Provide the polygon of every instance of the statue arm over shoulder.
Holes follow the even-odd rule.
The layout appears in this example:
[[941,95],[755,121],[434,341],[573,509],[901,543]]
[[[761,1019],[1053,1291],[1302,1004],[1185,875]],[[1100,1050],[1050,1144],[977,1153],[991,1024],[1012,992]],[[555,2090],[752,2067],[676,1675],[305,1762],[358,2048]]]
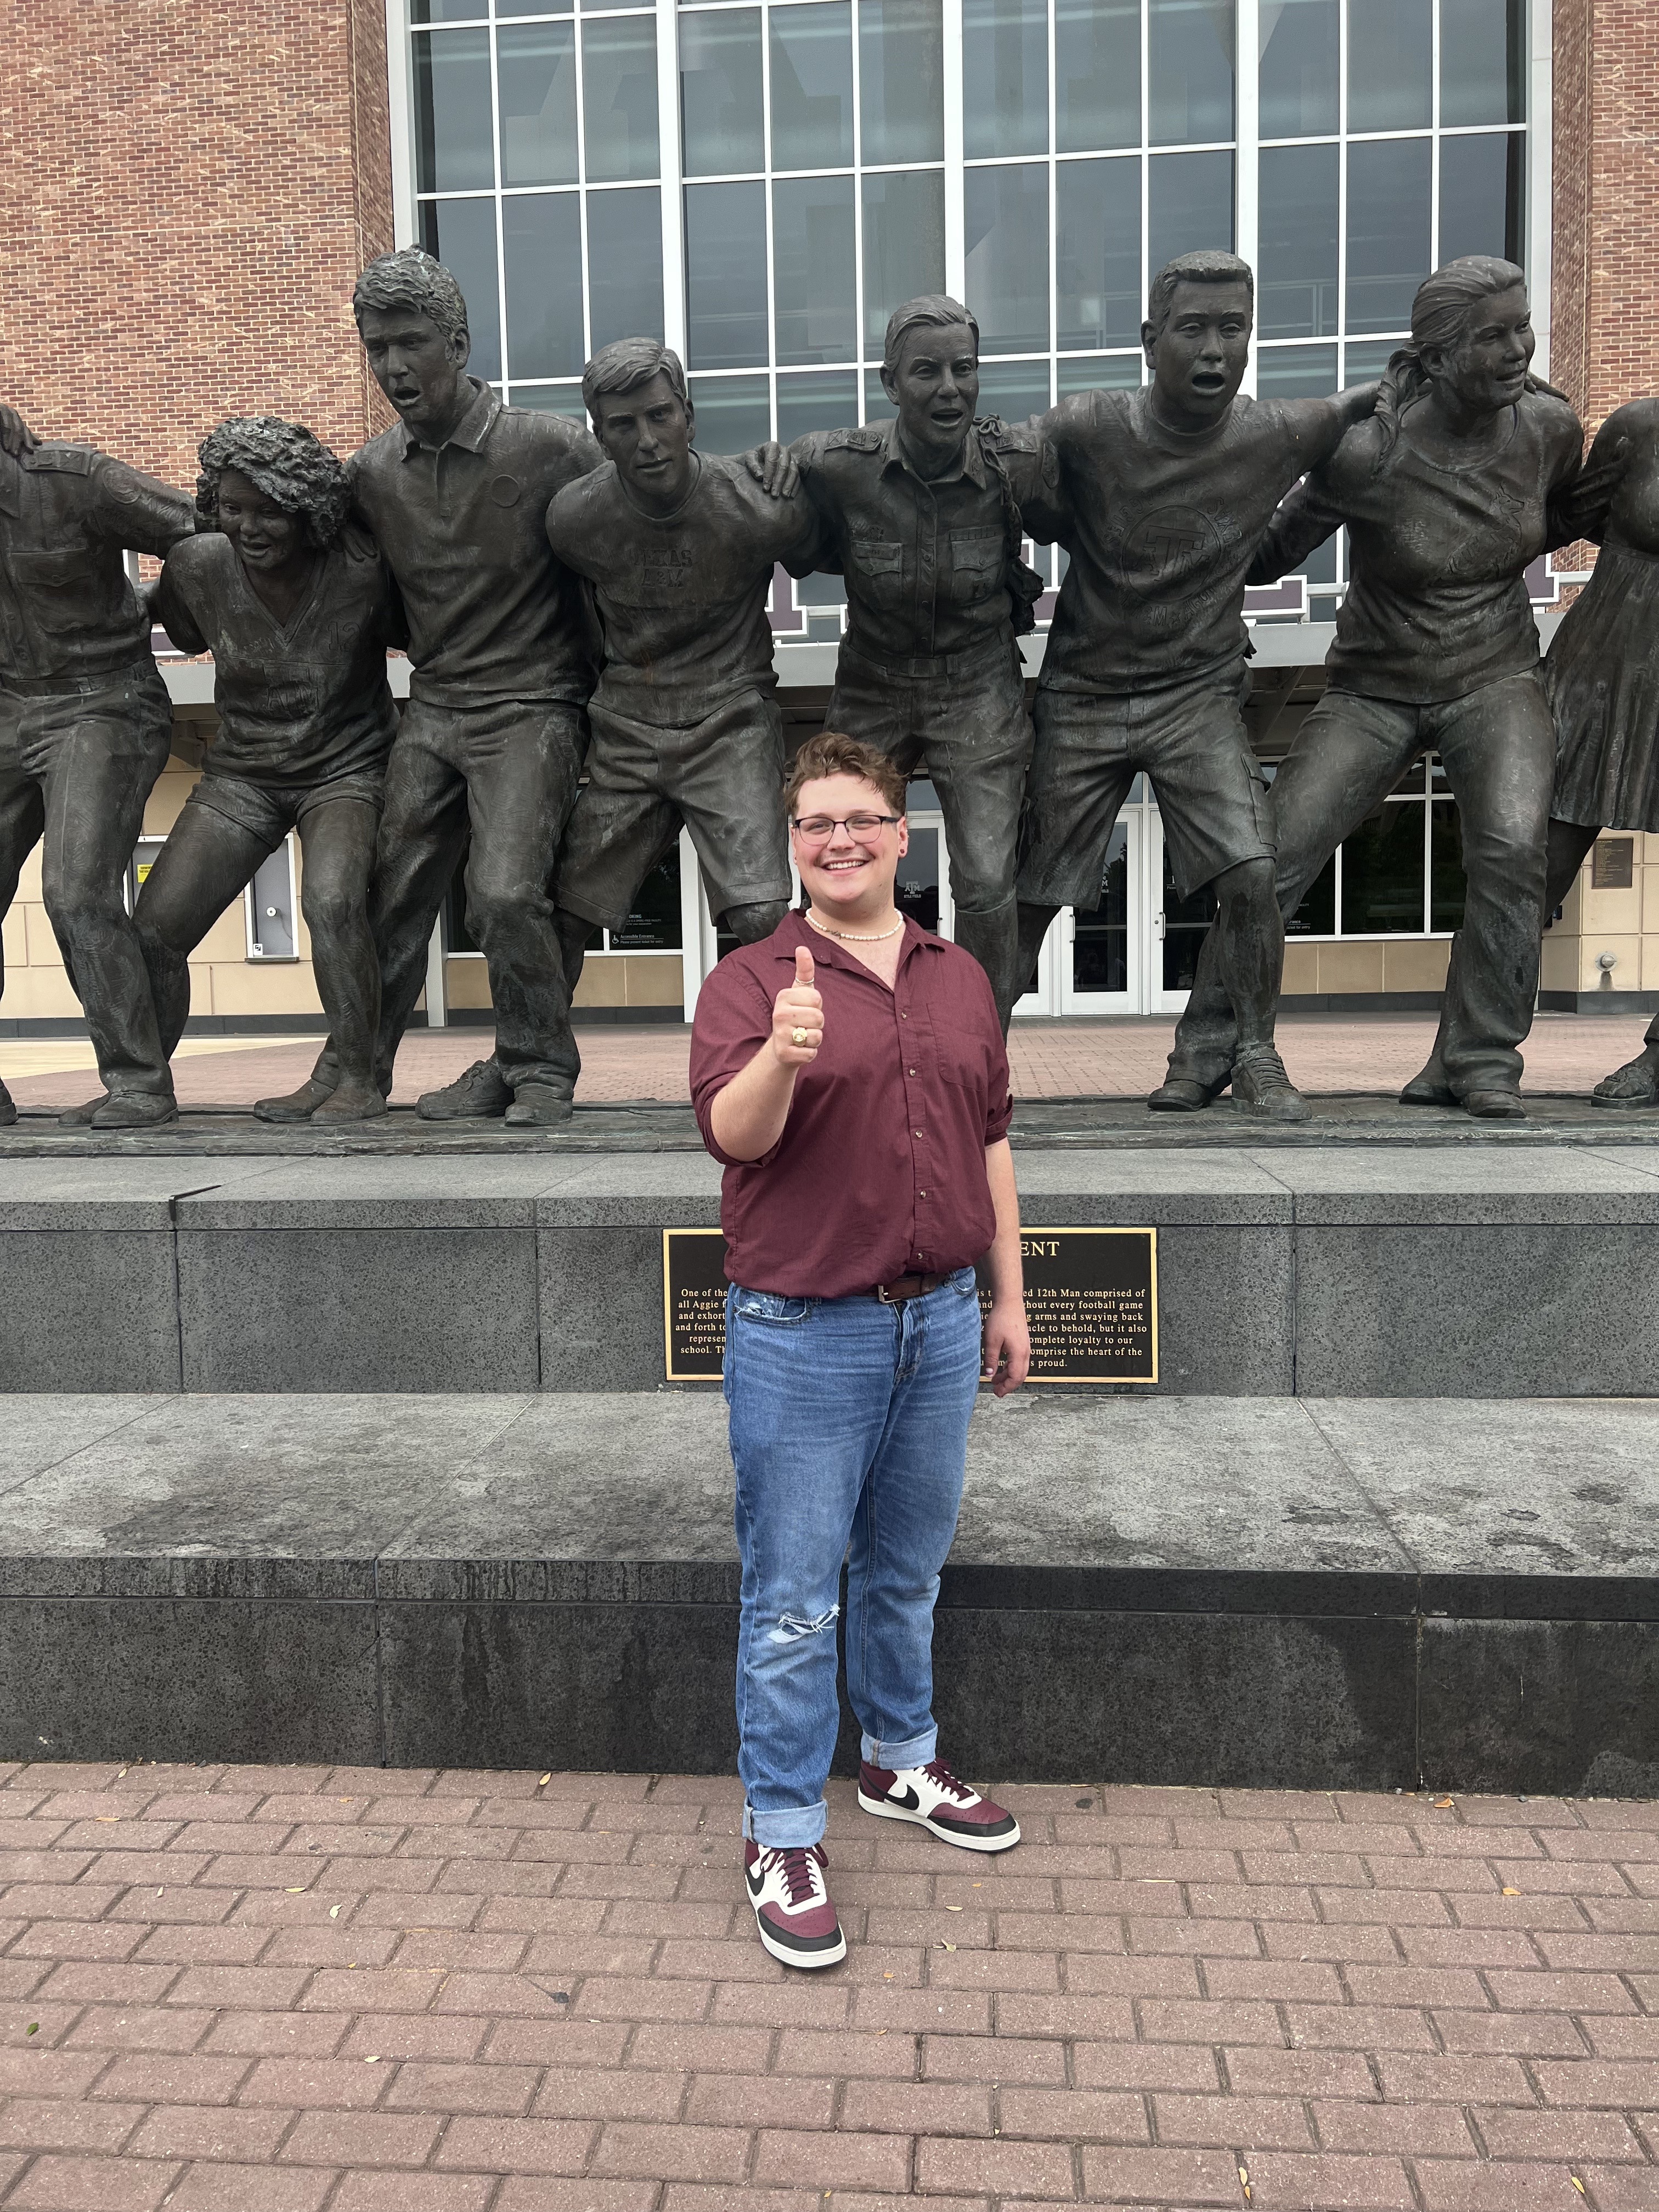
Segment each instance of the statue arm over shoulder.
[[98,526],[104,535],[124,549],[162,557],[178,543],[196,534],[198,519],[193,500],[158,479],[101,453],[94,457],[91,474],[97,495]]
[[1273,584],[1286,574],[1297,573],[1309,556],[1341,526],[1343,516],[1311,477],[1298,484],[1279,506],[1255,554],[1246,580],[1252,586]]
[[174,647],[188,655],[200,655],[210,650],[210,642],[198,625],[183,594],[174,561],[167,559],[159,580],[149,588],[149,608],[152,621],[160,624]]
[[1621,486],[1632,454],[1636,411],[1641,402],[1616,410],[1602,424],[1583,463],[1551,489],[1548,498],[1547,550],[1553,550],[1579,540],[1601,544],[1609,512]]

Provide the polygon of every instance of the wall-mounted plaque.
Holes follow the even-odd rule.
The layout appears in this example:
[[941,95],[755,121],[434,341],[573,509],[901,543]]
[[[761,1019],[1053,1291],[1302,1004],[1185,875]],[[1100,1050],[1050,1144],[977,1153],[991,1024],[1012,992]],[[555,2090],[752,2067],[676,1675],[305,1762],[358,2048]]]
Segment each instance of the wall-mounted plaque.
[[1045,1383],[1151,1383],[1158,1381],[1157,1231],[1151,1228],[1026,1228],[1021,1231],[1026,1311],[1031,1341],[1030,1382]]
[[663,1232],[664,1317],[666,1380],[719,1382],[722,1378],[726,1280],[724,1272],[726,1246],[722,1231],[717,1228],[666,1229]]
[[1592,848],[1591,888],[1598,890],[1627,889],[1633,888],[1634,837],[1599,837]]
[[[1026,1305],[1032,1343],[1031,1382],[1068,1384],[1156,1382],[1158,1379],[1157,1231],[1152,1228],[1066,1228],[1024,1229],[1022,1240]],[[719,1382],[722,1375],[726,1290],[724,1237],[718,1229],[681,1229],[663,1231],[665,1375],[669,1381]]]

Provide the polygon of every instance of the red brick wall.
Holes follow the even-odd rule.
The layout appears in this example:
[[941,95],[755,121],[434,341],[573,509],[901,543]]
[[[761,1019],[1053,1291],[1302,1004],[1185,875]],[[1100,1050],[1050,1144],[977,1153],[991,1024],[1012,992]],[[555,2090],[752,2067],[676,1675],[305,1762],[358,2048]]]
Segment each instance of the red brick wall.
[[1659,6],[1652,0],[1554,0],[1553,280],[1551,380],[1571,395],[1591,430],[1628,398],[1659,392]]
[[383,0],[13,0],[0,78],[0,230],[5,250],[0,295],[0,391],[43,435],[90,441],[185,487],[194,483],[196,443],[216,422],[234,412],[275,412],[303,422],[343,454],[389,419],[367,375],[349,308],[352,279],[363,261],[392,243]]

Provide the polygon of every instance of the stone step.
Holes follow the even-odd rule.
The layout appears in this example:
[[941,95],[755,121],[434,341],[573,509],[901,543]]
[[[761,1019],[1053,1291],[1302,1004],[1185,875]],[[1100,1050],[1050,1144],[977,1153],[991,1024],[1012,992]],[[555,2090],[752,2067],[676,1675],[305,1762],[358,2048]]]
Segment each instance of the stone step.
[[[1659,1401],[1379,1401],[1198,1396],[1139,1400],[1050,1392],[980,1403],[971,1432],[967,1497],[936,1620],[937,1708],[948,1753],[966,1771],[1032,1779],[1642,1795],[1659,1794]],[[714,1394],[15,1396],[6,1405],[0,1472],[0,1755],[729,1771],[737,1580],[723,1406]]]
[[[717,1224],[720,1170],[699,1152],[278,1157],[224,1156],[16,1158],[0,1150],[0,1390],[394,1391],[657,1391],[664,1387],[662,1229]],[[1659,1389],[1659,1146],[1603,1144],[1106,1147],[1054,1144],[1018,1155],[1024,1219],[1033,1226],[1151,1224],[1159,1231],[1160,1394],[1280,1396],[1630,1395]]]

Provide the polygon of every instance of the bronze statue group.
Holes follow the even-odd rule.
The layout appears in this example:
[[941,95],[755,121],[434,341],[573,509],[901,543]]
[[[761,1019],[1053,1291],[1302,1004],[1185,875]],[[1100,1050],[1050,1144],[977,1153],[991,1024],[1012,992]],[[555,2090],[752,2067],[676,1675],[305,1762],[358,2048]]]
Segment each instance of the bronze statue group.
[[[769,936],[789,903],[782,730],[767,605],[775,565],[844,577],[848,618],[826,721],[933,779],[944,815],[958,939],[987,969],[1005,1029],[1059,908],[1097,904],[1114,823],[1138,773],[1151,780],[1180,892],[1212,889],[1217,908],[1155,1110],[1198,1111],[1230,1087],[1238,1112],[1280,1122],[1309,1118],[1274,1045],[1285,924],[1331,855],[1427,750],[1438,754],[1460,811],[1468,890],[1433,1053],[1403,1100],[1515,1119],[1544,927],[1601,827],[1659,832],[1659,399],[1620,407],[1589,452],[1569,403],[1528,372],[1534,345],[1522,271],[1487,257],[1455,260],[1427,278],[1382,381],[1322,400],[1242,398],[1255,307],[1249,266],[1220,252],[1182,256],[1154,278],[1143,331],[1150,384],[1076,394],[1021,427],[978,416],[978,329],[966,307],[939,295],[908,301],[889,321],[881,377],[896,416],[729,458],[701,453],[680,361],[645,337],[605,346],[582,380],[590,422],[507,407],[469,374],[466,304],[447,270],[413,248],[372,262],[352,303],[369,365],[399,420],[343,464],[306,428],[270,416],[231,419],[203,441],[196,501],[88,447],[42,442],[0,408],[0,913],[42,839],[44,902],[97,1054],[104,1094],[64,1119],[119,1129],[175,1116],[170,1059],[189,1015],[189,955],[291,829],[329,1042],[301,1090],[255,1109],[267,1121],[353,1121],[383,1114],[441,903],[464,861],[467,926],[489,964],[495,1054],[419,1103],[420,1115],[550,1127],[568,1118],[580,1069],[570,1003],[595,928],[617,927],[684,826],[695,845],[712,913],[743,943]],[[1270,787],[1245,733],[1245,586],[1292,573],[1340,527],[1352,548],[1327,688]],[[218,729],[197,785],[128,915],[123,889],[147,798],[168,756],[171,708],[149,647],[153,622],[184,652],[213,653]],[[1523,572],[1546,550],[1587,537],[1602,550],[1543,663]],[[1020,556],[1026,536],[1069,554],[1031,714],[1017,644],[1042,584]],[[1600,1105],[1659,1106],[1659,1018],[1638,1057],[1596,1087]],[[389,647],[408,652],[410,693],[400,717],[386,678]],[[128,581],[126,551],[163,557],[154,586]]]

